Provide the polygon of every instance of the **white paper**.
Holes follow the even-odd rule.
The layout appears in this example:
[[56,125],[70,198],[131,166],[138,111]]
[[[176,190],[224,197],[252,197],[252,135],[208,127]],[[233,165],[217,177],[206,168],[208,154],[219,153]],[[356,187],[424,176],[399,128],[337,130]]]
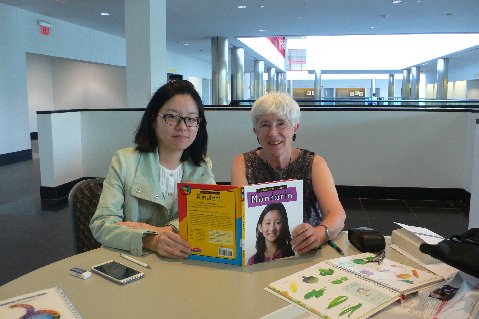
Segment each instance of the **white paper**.
[[420,238],[426,243],[431,244],[436,244],[445,239],[444,238],[444,237],[431,231],[430,229],[420,227],[407,225],[396,222],[394,223],[409,231]]

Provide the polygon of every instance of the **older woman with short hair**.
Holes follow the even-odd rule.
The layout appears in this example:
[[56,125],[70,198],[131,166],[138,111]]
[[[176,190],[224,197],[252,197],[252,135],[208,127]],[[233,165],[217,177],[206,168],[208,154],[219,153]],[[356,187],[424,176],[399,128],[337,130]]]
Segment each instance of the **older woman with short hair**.
[[232,163],[232,171],[231,184],[239,186],[290,179],[303,179],[303,223],[294,229],[291,243],[295,251],[299,254],[303,254],[320,246],[337,237],[344,227],[345,213],[339,200],[332,175],[324,159],[320,156],[311,151],[292,146],[300,129],[300,119],[301,115],[299,106],[291,97],[283,93],[271,92],[255,101],[251,111],[253,130],[261,147],[239,155],[235,156]]

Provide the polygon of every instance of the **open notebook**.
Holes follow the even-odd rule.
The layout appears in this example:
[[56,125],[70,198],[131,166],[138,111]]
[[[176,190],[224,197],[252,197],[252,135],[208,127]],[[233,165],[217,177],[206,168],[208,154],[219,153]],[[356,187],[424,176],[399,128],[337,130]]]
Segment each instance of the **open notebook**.
[[369,261],[376,255],[369,253],[360,254],[328,260],[320,263],[269,284],[265,289],[279,297],[299,307],[312,314],[325,318],[366,318],[377,312],[408,294],[442,281],[443,278],[430,272],[414,268],[385,258],[380,264]]
[[47,289],[26,294],[5,300],[0,301],[0,318],[50,318],[73,319],[81,319],[82,317],[66,295],[63,290],[57,287]]

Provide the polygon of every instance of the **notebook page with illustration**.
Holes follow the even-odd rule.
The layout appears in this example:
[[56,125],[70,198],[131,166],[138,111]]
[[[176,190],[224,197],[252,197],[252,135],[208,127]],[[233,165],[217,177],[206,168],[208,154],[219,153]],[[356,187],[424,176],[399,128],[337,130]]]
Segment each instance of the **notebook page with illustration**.
[[393,289],[403,294],[408,294],[416,291],[444,280],[442,277],[425,270],[418,269],[389,259],[386,256],[381,263],[369,262],[375,255],[371,253],[364,253],[355,255],[337,258],[326,261],[329,264],[353,273],[366,279],[376,282]]
[[81,319],[82,317],[62,289],[55,287],[26,294],[12,298],[0,301],[0,318],[50,318],[73,319]]
[[339,318],[360,319],[367,318],[400,299],[400,293],[357,276],[354,274],[333,266],[325,262],[320,263],[271,283],[265,289],[265,290],[313,315],[323,318]]

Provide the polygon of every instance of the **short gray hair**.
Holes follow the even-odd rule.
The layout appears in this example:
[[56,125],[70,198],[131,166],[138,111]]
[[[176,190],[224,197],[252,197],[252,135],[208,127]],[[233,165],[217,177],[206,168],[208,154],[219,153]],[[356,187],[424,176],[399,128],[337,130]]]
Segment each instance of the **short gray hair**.
[[296,101],[288,95],[284,93],[278,92],[271,92],[257,99],[253,104],[251,112],[253,127],[256,127],[260,118],[264,115],[272,114],[281,117],[286,118],[294,128],[295,125],[300,123],[300,116],[301,118],[300,108]]

